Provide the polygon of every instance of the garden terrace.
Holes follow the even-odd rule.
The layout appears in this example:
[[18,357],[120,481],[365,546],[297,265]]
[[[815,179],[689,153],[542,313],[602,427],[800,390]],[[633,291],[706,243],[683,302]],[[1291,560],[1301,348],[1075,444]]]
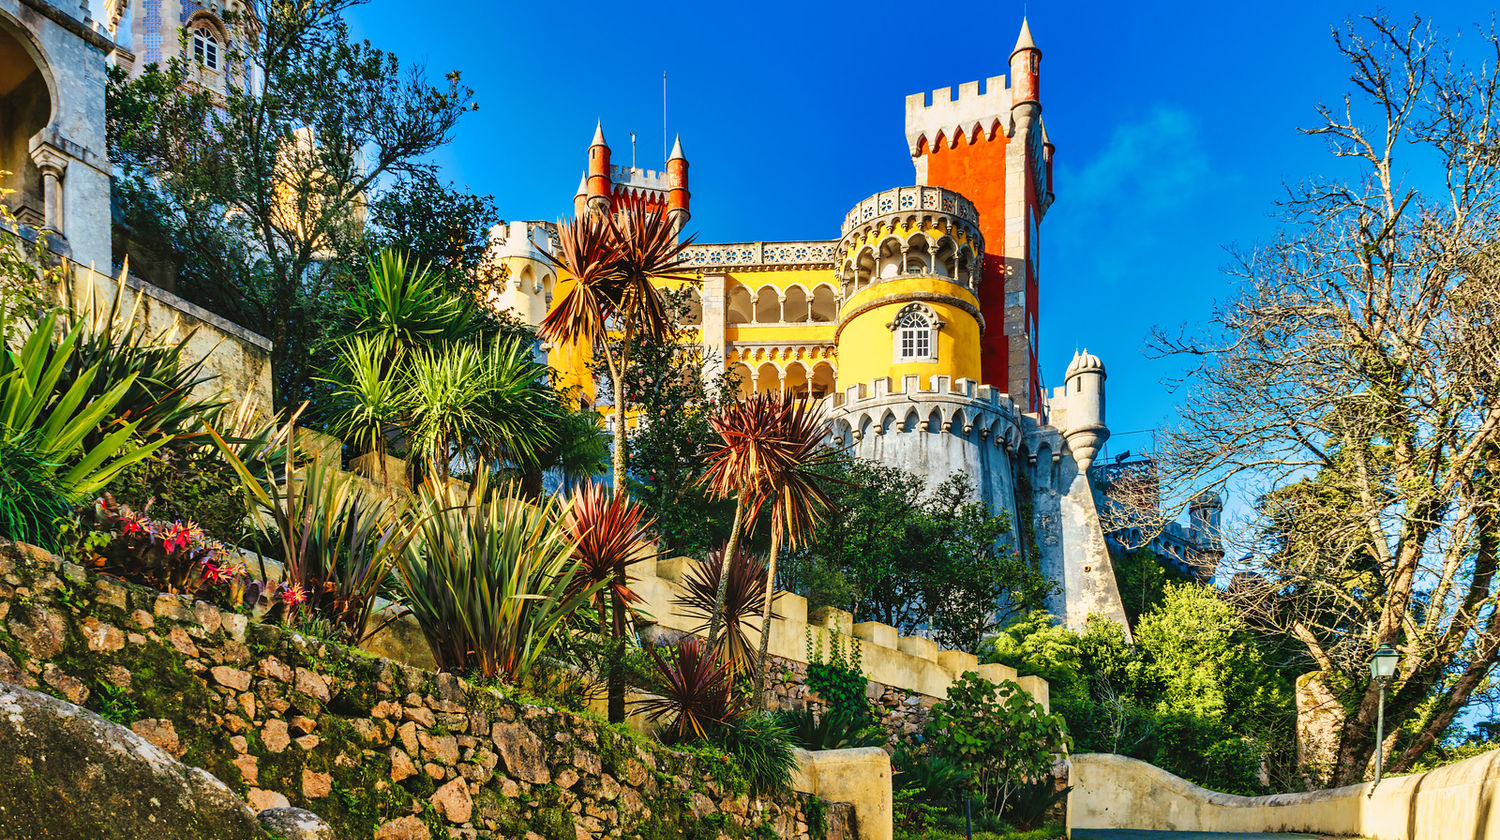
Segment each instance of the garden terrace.
[[[0,680],[46,691],[130,727],[169,753],[220,778],[257,809],[296,804],[324,817],[339,837],[412,838],[446,837],[566,840],[607,835],[626,838],[854,837],[852,808],[801,794],[751,797],[733,760],[713,750],[675,751],[582,714],[530,704],[515,694],[373,657],[178,596],[165,595],[66,563],[29,546],[0,541]],[[0,763],[0,807],[25,809],[26,802],[5,802],[6,774],[19,772],[19,764]],[[42,836],[66,836],[65,822],[57,833],[39,821]]]

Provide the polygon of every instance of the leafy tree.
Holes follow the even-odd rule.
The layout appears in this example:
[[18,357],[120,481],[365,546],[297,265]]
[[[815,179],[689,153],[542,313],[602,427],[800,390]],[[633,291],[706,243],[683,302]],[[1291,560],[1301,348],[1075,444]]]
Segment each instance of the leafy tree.
[[501,221],[492,196],[471,194],[450,184],[444,185],[430,170],[417,170],[405,174],[383,191],[370,207],[365,249],[374,252],[393,250],[403,253],[415,263],[442,267],[441,278],[448,290],[469,301],[483,303],[489,292],[496,291],[505,278],[505,268],[486,260],[489,230]]
[[1129,551],[1119,552],[1111,557],[1118,588],[1129,624],[1133,630],[1141,617],[1163,602],[1169,585],[1175,583],[1186,583],[1192,581],[1188,576],[1163,564],[1157,554],[1149,548],[1144,547]]
[[119,169],[116,187],[126,241],[169,261],[182,296],[271,339],[275,397],[282,405],[299,403],[309,395],[334,307],[352,277],[346,265],[363,248],[363,210],[386,177],[432,172],[424,158],[448,142],[461,116],[473,108],[472,93],[452,72],[439,84],[429,84],[420,68],[403,68],[395,56],[350,37],[344,14],[358,0],[276,0],[262,5],[259,37],[244,42],[254,52],[226,56],[231,66],[251,62],[257,69],[257,89],[243,89],[233,75],[224,91],[209,90],[195,82],[195,68],[183,58],[148,67],[133,81],[116,69],[109,79],[107,135],[111,160]]
[[966,788],[996,814],[1003,812],[1008,799],[1021,788],[1050,777],[1054,754],[1063,752],[1069,743],[1062,717],[1048,713],[1013,682],[996,685],[969,671],[951,685],[946,700],[935,705],[923,735],[929,753],[962,769],[966,775]]
[[826,524],[815,543],[790,554],[782,584],[808,597],[812,605],[833,605],[853,611],[859,621],[873,620],[896,626],[904,635],[927,629],[944,645],[976,651],[983,636],[1006,621],[1040,607],[1054,585],[1015,548],[1010,517],[971,500],[967,478],[955,474],[926,494],[924,478],[890,466],[857,459],[844,459],[827,470],[833,504],[841,513]]
[[1388,770],[1405,772],[1439,741],[1500,664],[1500,580],[1495,573],[1500,561],[1500,329],[1500,266],[1494,245],[1500,236],[1500,162],[1492,140],[1500,130],[1500,37],[1491,29],[1453,44],[1418,19],[1399,24],[1377,15],[1335,31],[1335,47],[1348,62],[1356,94],[1320,108],[1310,134],[1328,145],[1330,174],[1290,188],[1279,236],[1240,259],[1241,288],[1213,314],[1201,335],[1156,336],[1155,350],[1191,359],[1187,407],[1156,458],[1171,491],[1236,483],[1278,491],[1316,477],[1298,491],[1271,494],[1258,523],[1276,536],[1246,556],[1236,601],[1259,626],[1299,645],[1347,706],[1328,783],[1339,785],[1360,781],[1371,763],[1381,691],[1367,669],[1372,651],[1388,643],[1402,655],[1384,706],[1387,723],[1398,732]]

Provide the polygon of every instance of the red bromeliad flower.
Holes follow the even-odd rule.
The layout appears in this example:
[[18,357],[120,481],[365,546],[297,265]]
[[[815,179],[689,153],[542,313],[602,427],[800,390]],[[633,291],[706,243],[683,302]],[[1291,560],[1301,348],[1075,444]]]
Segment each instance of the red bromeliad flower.
[[119,521],[119,526],[122,534],[126,536],[138,536],[145,533],[145,529],[141,521],[132,514],[127,513],[122,515]]
[[233,578],[235,573],[234,567],[229,565],[220,565],[210,562],[203,563],[203,576],[204,580],[210,583],[222,583]]
[[290,606],[295,606],[307,602],[307,595],[303,587],[297,584],[293,584],[283,588],[280,594],[281,600]]
[[187,547],[196,535],[197,527],[193,522],[183,523],[178,522],[169,527],[162,538],[164,548],[169,552]]

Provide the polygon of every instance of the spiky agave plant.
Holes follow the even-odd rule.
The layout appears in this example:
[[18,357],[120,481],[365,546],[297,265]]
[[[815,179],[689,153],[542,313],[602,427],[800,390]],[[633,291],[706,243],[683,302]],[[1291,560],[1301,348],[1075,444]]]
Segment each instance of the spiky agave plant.
[[[53,521],[58,513],[95,495],[120,472],[172,441],[167,435],[145,444],[135,443],[140,420],[117,421],[101,434],[101,429],[136,382],[135,372],[123,372],[117,382],[100,383],[101,364],[74,371],[73,363],[88,326],[79,323],[62,332],[58,310],[42,315],[28,339],[16,350],[0,343],[0,440],[9,452],[0,468],[9,475],[0,484],[0,491],[11,494],[0,505],[0,536],[35,543],[52,550],[58,548]],[[9,325],[0,323],[0,335],[9,333]]]
[[581,569],[561,520],[567,508],[549,497],[536,503],[523,500],[504,488],[492,490],[482,473],[466,499],[444,483],[429,482],[418,491],[411,517],[412,538],[398,564],[399,585],[442,669],[457,672],[473,672],[514,683],[524,678],[576,610],[588,604],[604,583],[574,586]]
[[564,520],[568,537],[573,543],[581,572],[572,585],[576,591],[602,583],[592,599],[598,615],[600,634],[605,634],[606,612],[610,617],[609,634],[612,650],[608,676],[608,712],[611,722],[623,722],[625,714],[625,687],[621,661],[627,630],[628,609],[644,600],[630,589],[629,567],[656,556],[656,551],[650,534],[654,521],[642,506],[625,495],[608,490],[596,482],[589,482],[576,489],[571,509]]
[[[267,539],[278,542],[283,553],[286,581],[305,595],[307,609],[325,616],[351,642],[361,641],[373,630],[368,626],[378,589],[405,548],[409,535],[402,527],[402,503],[368,494],[353,478],[320,458],[303,465],[296,464],[296,447],[280,444],[275,450],[283,460],[265,476],[245,460],[253,455],[231,445],[212,427],[208,432],[219,446],[221,455],[236,473],[248,502],[260,513],[251,520]],[[295,414],[274,437],[285,439],[296,418]]]

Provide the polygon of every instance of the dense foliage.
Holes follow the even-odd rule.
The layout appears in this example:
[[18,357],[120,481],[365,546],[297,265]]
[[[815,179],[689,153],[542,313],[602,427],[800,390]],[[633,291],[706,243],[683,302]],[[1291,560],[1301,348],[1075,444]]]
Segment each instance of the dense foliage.
[[895,626],[905,636],[926,628],[941,645],[976,652],[983,636],[1011,618],[1039,608],[1054,586],[1039,570],[1033,559],[1017,549],[1010,517],[969,500],[969,484],[963,475],[950,476],[928,494],[923,477],[887,465],[848,458],[828,469],[828,485],[835,507],[844,513],[828,522],[815,542],[788,555],[781,574],[783,586],[808,598],[811,607],[829,605],[852,611],[856,621],[877,621]]
[[1299,788],[1292,746],[1295,716],[1290,685],[1282,674],[1268,665],[1257,638],[1218,591],[1196,585],[1180,584],[1167,587],[1164,600],[1140,618],[1134,646],[1127,643],[1119,625],[1092,619],[1082,634],[1058,625],[1046,613],[1036,613],[999,633],[991,642],[987,658],[1048,679],[1052,708],[1066,719],[1077,751],[1118,753],[1140,758],[1212,789],[1249,794],[1263,793],[1269,788],[1262,769],[1275,789]]

